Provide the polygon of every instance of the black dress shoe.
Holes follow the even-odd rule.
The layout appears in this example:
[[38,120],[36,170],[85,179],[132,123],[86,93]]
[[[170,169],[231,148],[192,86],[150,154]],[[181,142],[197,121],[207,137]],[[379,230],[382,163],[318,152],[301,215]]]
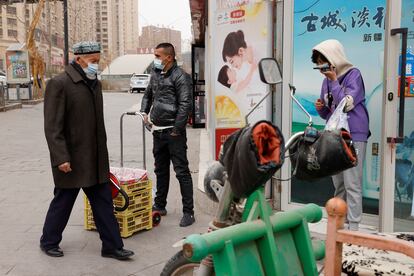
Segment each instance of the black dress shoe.
[[124,260],[129,259],[132,255],[133,257],[134,253],[133,251],[121,248],[122,249],[106,250],[102,250],[101,253],[102,257],[114,258],[115,259],[120,260]]
[[64,256],[63,251],[59,247],[47,249],[41,247],[41,250],[47,255],[53,257],[62,257]]

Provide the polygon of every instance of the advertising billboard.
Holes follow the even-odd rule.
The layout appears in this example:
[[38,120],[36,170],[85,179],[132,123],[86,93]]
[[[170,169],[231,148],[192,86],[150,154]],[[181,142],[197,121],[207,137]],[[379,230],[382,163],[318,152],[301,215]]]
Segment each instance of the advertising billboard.
[[[216,131],[216,137],[223,137],[217,133],[228,133],[227,129],[235,130],[245,126],[245,117],[268,92],[269,87],[260,81],[258,66],[260,59],[271,55],[271,7],[269,2],[259,2],[249,3],[245,2],[240,6],[236,5],[232,7],[228,2],[224,9],[217,9],[214,20],[215,47],[213,51],[213,69],[212,73],[214,94],[214,116]],[[271,113],[271,97],[256,108],[247,121],[251,123],[265,119],[270,119]],[[216,150],[222,143],[223,139],[216,138]]]
[[30,83],[29,56],[27,50],[6,50],[6,67],[7,83]]

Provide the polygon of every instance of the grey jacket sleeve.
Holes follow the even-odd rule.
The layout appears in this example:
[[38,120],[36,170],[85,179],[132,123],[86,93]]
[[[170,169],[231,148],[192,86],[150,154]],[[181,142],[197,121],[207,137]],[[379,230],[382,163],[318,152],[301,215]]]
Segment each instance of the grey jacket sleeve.
[[51,79],[46,86],[44,101],[44,129],[47,142],[49,148],[52,166],[58,166],[66,162],[70,162],[70,155],[68,149],[64,131],[65,125],[65,96],[62,84],[54,79]]
[[189,115],[192,111],[192,106],[193,102],[192,98],[193,96],[192,89],[192,85],[191,77],[187,73],[183,72],[181,76],[177,79],[176,83],[177,95],[177,101],[178,107],[177,114],[174,126],[173,131],[179,133],[185,128]]

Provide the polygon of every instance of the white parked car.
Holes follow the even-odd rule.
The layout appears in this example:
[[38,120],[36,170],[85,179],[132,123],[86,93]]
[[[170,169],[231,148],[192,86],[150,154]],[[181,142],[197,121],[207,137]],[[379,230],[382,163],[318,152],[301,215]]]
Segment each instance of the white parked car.
[[133,74],[130,80],[130,88],[129,92],[132,93],[136,90],[139,94],[140,91],[145,91],[149,83],[150,79],[150,74]]

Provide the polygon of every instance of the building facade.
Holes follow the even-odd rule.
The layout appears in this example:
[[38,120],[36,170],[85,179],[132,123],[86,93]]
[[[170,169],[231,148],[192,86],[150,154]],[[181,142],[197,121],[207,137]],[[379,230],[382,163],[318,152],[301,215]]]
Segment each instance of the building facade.
[[134,0],[129,0],[125,1],[119,1],[118,12],[118,17],[119,21],[117,25],[118,29],[119,37],[119,55],[131,54],[135,54],[138,43],[139,34],[138,30],[138,1]]
[[[80,41],[91,40],[93,41],[97,39],[96,28],[97,23],[97,19],[95,10],[91,6],[91,1],[85,0],[68,0],[69,36],[69,49],[71,50],[73,44]],[[63,13],[62,18],[59,23],[63,26]],[[60,34],[63,36],[63,27]],[[59,9],[63,12],[63,8]]]
[[153,48],[160,43],[164,42],[168,42],[174,45],[176,52],[177,57],[180,58],[181,56],[181,32],[179,31],[163,27],[159,27],[151,25],[149,26],[144,26],[142,29],[142,33],[139,39],[139,48]]
[[[117,57],[130,53],[136,53],[138,45],[138,1],[130,0],[121,1],[117,0],[98,0],[94,1],[84,0],[68,0],[69,52],[75,42],[87,40],[95,40],[100,42],[103,48],[102,63],[103,67]],[[49,76],[62,70],[64,59],[64,24],[63,20],[64,16],[62,1],[46,0],[40,20],[35,29],[35,39],[38,49],[46,64],[46,71]],[[0,14],[0,70],[5,71],[5,51],[12,43],[26,43],[26,35],[38,4],[17,3],[8,5],[1,5]]]
[[6,50],[11,44],[18,43],[23,43],[25,39],[25,11],[22,5],[18,4],[14,5],[1,5],[0,8],[0,70],[5,71],[6,64],[5,59],[5,54]]
[[[46,65],[46,74],[50,76],[63,70],[64,56],[64,24],[63,20],[64,16],[63,9],[63,5],[61,1],[55,1],[47,0],[44,7],[39,21],[34,32],[34,37],[38,50]],[[2,5],[0,13],[0,70],[5,70],[5,51],[11,44],[18,43],[24,44],[27,38],[27,34],[38,4],[31,4],[17,3],[9,5]],[[69,50],[75,42],[83,40],[96,40],[96,15],[94,10],[89,8],[91,1],[83,0],[68,0],[69,40]]]
[[101,44],[103,49],[102,61],[103,59],[103,65],[108,64],[117,57],[127,54],[136,53],[138,37],[138,1],[130,0],[121,1],[117,0],[95,0],[96,38]]

